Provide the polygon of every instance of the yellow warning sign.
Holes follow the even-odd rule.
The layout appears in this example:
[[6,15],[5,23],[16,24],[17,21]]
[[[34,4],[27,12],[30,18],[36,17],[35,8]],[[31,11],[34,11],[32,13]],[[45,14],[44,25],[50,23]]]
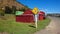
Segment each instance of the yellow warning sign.
[[33,14],[38,14],[38,8],[35,8],[32,10]]

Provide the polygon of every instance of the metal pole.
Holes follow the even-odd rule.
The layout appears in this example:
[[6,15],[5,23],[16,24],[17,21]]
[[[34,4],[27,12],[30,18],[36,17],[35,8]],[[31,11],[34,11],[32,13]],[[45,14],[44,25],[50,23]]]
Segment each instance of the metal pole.
[[35,25],[37,29],[37,13],[35,16]]

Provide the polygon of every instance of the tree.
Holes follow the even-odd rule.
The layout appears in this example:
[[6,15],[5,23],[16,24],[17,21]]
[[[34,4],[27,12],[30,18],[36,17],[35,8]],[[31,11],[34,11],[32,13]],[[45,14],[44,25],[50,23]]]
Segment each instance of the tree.
[[12,13],[12,9],[8,6],[6,6],[5,9],[5,13],[7,14],[11,14]]
[[16,8],[16,7],[17,6],[12,6],[12,12],[14,15],[17,9]]

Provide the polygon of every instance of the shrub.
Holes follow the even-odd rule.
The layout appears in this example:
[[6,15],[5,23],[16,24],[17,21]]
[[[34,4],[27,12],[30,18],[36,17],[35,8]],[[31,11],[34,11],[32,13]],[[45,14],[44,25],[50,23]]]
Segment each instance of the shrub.
[[4,10],[0,9],[0,16],[4,16],[5,13]]

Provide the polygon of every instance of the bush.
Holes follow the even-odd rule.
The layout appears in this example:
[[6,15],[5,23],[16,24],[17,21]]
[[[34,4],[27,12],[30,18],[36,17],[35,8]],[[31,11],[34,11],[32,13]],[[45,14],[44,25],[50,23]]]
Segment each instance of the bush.
[[16,10],[17,12],[16,6],[12,6],[12,14],[15,14]]
[[5,13],[4,10],[0,9],[0,16],[4,16]]
[[6,6],[5,9],[5,13],[8,14],[12,14],[12,9],[8,6]]

